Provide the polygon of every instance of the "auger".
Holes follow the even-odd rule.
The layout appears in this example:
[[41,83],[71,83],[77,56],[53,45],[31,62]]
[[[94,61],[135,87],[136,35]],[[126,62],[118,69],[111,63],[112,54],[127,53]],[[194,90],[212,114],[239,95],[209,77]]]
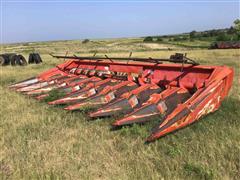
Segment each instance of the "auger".
[[53,90],[64,92],[62,97],[47,103],[51,105],[63,104],[66,111],[80,110],[85,107],[95,107],[88,113],[92,120],[111,116],[118,117],[112,125],[115,128],[138,123],[143,124],[148,122],[157,120],[157,126],[152,128],[150,136],[145,141],[150,142],[195,122],[205,115],[215,111],[220,107],[222,101],[228,94],[232,84],[233,78],[233,69],[225,66],[209,66],[199,65],[198,63],[182,54],[177,53],[168,59],[142,58],[122,58],[98,57],[58,56],[52,55],[53,57],[67,59],[67,61],[55,67],[32,78],[8,86],[14,90],[35,98],[41,100],[48,96]]

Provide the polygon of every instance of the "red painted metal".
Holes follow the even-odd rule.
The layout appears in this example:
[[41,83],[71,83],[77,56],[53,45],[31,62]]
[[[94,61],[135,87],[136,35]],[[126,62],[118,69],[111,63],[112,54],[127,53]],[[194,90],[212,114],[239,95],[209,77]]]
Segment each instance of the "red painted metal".
[[65,96],[50,102],[51,105],[60,104],[68,104],[65,110],[76,110],[88,106],[92,106],[97,108],[89,114],[92,119],[99,117],[109,116],[118,114],[120,118],[113,123],[113,127],[118,127],[135,123],[144,123],[157,119],[159,124],[153,128],[151,135],[147,139],[148,142],[155,140],[167,134],[184,127],[196,121],[206,114],[216,111],[225,97],[226,97],[231,87],[233,79],[233,69],[225,66],[210,66],[198,65],[194,63],[185,64],[183,60],[181,64],[162,64],[152,59],[148,62],[131,61],[127,62],[123,61],[113,61],[110,57],[108,60],[87,58],[86,60],[82,59],[80,60],[72,59],[33,78],[11,85],[10,88],[15,90],[35,97],[40,100],[49,95],[52,90],[57,90],[65,92]]

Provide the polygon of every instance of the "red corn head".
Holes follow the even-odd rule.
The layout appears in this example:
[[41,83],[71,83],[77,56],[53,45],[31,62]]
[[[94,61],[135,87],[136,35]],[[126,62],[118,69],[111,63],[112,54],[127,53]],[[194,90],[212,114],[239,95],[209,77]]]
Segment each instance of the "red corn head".
[[[93,118],[120,115],[118,119],[111,125],[115,127],[133,124],[134,123],[144,123],[155,120],[159,123],[154,127],[146,141],[151,142],[174,131],[184,127],[198,120],[205,115],[215,111],[220,107],[221,103],[228,93],[231,87],[233,79],[233,69],[225,66],[203,66],[198,64],[194,61],[180,54],[176,54],[169,59],[156,59],[150,58],[146,59],[136,58],[115,58],[79,57],[75,56],[71,57],[64,57],[58,56],[58,58],[73,58],[37,76],[14,84],[8,87],[12,89],[33,96],[40,100],[48,96],[50,91],[55,90],[63,91],[64,96],[48,104],[67,104],[66,110],[73,110],[88,106],[98,108],[98,109],[88,115]],[[117,60],[126,60],[134,60],[132,61],[114,61]],[[162,64],[166,61],[175,63]]]

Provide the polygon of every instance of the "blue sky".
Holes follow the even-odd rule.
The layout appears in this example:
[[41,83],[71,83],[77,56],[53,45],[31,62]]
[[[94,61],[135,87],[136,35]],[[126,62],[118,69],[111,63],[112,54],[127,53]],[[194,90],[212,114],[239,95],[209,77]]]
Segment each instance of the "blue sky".
[[160,35],[187,32],[194,30],[198,31],[216,28],[223,28],[231,26],[234,20],[239,18],[239,1],[218,1],[214,0],[208,1],[204,0],[192,1],[166,1],[162,2],[152,1],[126,1],[122,2],[118,1],[93,1],[89,2],[85,1],[80,2],[75,0],[65,1],[48,1],[44,0],[32,1],[19,1],[1,0],[1,43],[26,42],[37,41],[62,40],[92,38],[106,38],[129,37],[134,37],[150,35]]

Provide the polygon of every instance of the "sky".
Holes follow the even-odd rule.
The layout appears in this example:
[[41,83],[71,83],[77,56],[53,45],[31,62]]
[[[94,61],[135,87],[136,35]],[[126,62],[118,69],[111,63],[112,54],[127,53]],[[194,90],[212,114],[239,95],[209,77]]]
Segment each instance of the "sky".
[[173,0],[165,1],[155,0],[149,1],[145,0],[107,0],[103,1],[99,0],[92,1],[62,0],[21,0],[0,0],[0,14],[1,18],[0,29],[1,38],[0,43],[30,42],[37,41],[65,40],[78,39],[92,39],[130,37],[138,37],[143,36],[173,34],[185,32],[189,32],[193,30],[199,31],[204,30],[230,27],[235,19],[239,18],[240,14],[239,9],[239,0],[232,1],[230,0],[199,0],[195,1],[185,0]]

